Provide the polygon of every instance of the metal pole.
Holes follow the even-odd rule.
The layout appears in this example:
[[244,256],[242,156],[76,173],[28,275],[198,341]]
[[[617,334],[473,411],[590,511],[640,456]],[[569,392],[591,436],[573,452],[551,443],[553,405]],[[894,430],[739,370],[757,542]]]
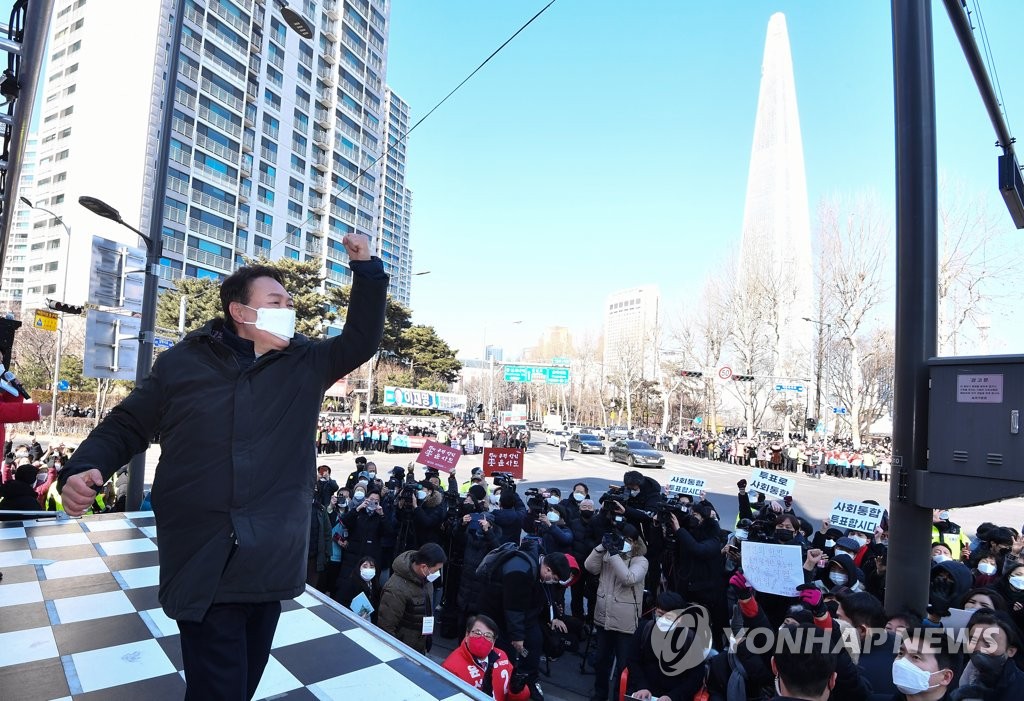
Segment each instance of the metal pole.
[[57,401],[58,385],[60,373],[61,351],[63,336],[64,317],[62,312],[58,318],[57,339],[55,357],[55,364],[51,392],[51,416],[49,433],[52,440],[55,435],[57,408]]
[[187,295],[181,295],[179,301],[179,307],[178,328],[179,336],[183,338],[185,334],[185,322],[187,302]]
[[886,608],[890,613],[907,608],[923,611],[928,598],[932,518],[930,510],[914,504],[912,471],[926,469],[928,380],[927,360],[936,352],[937,288],[937,179],[931,3],[927,0],[892,0],[895,118],[897,216],[895,362],[892,468],[889,514],[890,525],[886,596]]
[[[154,187],[147,245],[146,269],[141,316],[141,334],[135,380],[137,386],[149,375],[152,365],[154,350],[154,328],[158,282],[157,269],[161,253],[162,229],[174,99],[177,78],[183,20],[184,0],[174,2],[173,27],[169,39],[168,55],[163,102],[163,117],[158,140],[158,149],[155,167]],[[132,457],[129,465],[126,507],[128,511],[138,510],[143,500],[146,455],[144,451]]]
[[493,420],[494,400],[494,363],[493,354],[491,354],[489,358],[489,391],[488,414],[489,419]]

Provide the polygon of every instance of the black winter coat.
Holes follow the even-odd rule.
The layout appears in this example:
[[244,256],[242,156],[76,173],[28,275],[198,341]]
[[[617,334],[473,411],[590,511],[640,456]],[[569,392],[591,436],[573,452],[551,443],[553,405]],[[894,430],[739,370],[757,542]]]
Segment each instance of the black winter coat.
[[695,597],[704,602],[712,593],[719,594],[724,588],[723,576],[725,565],[725,555],[721,552],[723,545],[719,537],[719,527],[716,521],[708,520],[696,529],[680,528],[676,533],[678,552],[675,575],[677,591],[687,600]]
[[371,556],[381,569],[386,564],[382,561],[383,547],[383,539],[395,531],[395,522],[389,518],[387,512],[371,514],[364,509],[360,510],[352,509],[342,516],[342,521],[349,532],[349,545],[343,557],[343,562],[352,563],[357,563],[364,557]]
[[524,521],[527,511],[525,505],[519,501],[514,508],[510,509],[501,508],[492,512],[495,523],[501,530],[501,542],[510,542],[519,543]]
[[463,528],[460,540],[463,542],[463,550],[462,569],[457,601],[461,611],[473,613],[478,609],[480,597],[481,584],[476,574],[476,569],[487,554],[502,542],[500,528],[494,525],[493,519],[489,513],[486,518],[491,522],[491,526],[486,533],[480,528]]
[[[41,511],[33,486],[12,478],[0,486],[0,511]],[[26,517],[19,515],[0,515],[0,520],[20,520]]]
[[413,521],[415,525],[418,546],[430,542],[439,544],[443,542],[441,528],[447,513],[447,507],[445,503],[443,493],[439,491],[433,491],[413,512]]
[[213,602],[262,602],[294,598],[304,591],[312,493],[316,461],[314,438],[325,389],[373,356],[382,338],[388,278],[377,261],[352,261],[354,280],[344,332],[327,340],[311,340],[297,333],[287,348],[255,358],[250,342],[232,335],[218,318],[158,356],[151,374],[90,433],[58,476],[60,489],[70,475],[97,468],[107,480],[135,454],[143,451],[157,432],[161,438],[161,455],[151,495],[159,537],[160,577],[159,600],[166,614],[173,619],[200,622]]

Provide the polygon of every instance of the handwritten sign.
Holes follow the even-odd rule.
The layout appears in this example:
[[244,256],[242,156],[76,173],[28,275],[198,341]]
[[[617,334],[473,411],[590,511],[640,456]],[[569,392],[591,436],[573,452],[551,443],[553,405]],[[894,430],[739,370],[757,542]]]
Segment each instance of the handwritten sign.
[[764,493],[769,498],[781,498],[792,494],[795,489],[796,481],[795,477],[789,477],[768,470],[754,469],[748,482],[749,489]]
[[752,587],[757,591],[790,597],[797,595],[797,586],[804,584],[803,562],[802,549],[797,546],[744,541],[742,545],[741,560],[743,574]]
[[694,496],[699,496],[705,489],[705,480],[703,479],[686,477],[679,475],[672,476],[667,485],[667,492],[677,494],[686,494]]
[[440,471],[448,472],[454,469],[461,455],[461,450],[444,445],[435,441],[428,440],[420,451],[415,460],[415,462],[426,466],[435,468]]
[[523,479],[524,450],[509,448],[491,448],[485,447],[483,451],[483,467],[485,476],[490,476],[495,472],[507,472],[517,479]]
[[830,523],[835,528],[855,530],[872,535],[880,522],[884,513],[884,508],[880,506],[851,501],[836,497],[829,519]]
[[969,375],[963,374],[957,376],[957,403],[1003,403],[1003,374]]

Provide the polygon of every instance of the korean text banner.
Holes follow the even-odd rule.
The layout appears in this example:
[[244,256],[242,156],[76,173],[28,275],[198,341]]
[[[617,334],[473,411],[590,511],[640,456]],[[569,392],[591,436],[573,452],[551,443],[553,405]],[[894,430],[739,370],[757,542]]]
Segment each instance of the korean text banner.
[[467,403],[467,395],[385,386],[383,406],[392,406],[434,410],[461,413],[466,411]]

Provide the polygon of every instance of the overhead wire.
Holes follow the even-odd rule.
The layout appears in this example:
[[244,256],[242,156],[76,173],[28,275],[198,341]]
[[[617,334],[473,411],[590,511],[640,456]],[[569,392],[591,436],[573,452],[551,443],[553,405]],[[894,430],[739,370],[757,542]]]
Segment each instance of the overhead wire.
[[1007,130],[1011,132],[1009,119],[999,79],[994,56],[992,51],[986,26],[982,13],[979,0],[972,0],[974,7],[974,14],[976,14],[978,19],[978,32],[988,71],[992,78],[993,85],[998,97],[999,106],[1007,126]]

